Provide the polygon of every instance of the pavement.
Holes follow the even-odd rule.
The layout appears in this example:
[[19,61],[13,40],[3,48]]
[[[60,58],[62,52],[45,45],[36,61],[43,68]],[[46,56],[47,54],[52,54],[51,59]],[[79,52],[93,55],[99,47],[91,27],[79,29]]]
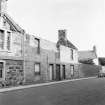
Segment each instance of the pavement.
[[3,92],[16,90],[29,88],[43,86],[56,84],[65,82],[64,83],[66,82],[75,81],[76,81],[88,79],[97,78],[95,77],[89,77],[87,78],[82,78],[69,80],[56,81],[45,83],[38,84],[28,85],[20,86],[14,87],[4,88],[0,89],[0,92]]
[[13,90],[9,91],[0,92],[0,105],[105,105],[105,78],[89,78],[87,79],[81,79],[69,81],[61,81],[58,83],[52,83],[48,85],[47,84],[42,86],[35,86],[22,89]]

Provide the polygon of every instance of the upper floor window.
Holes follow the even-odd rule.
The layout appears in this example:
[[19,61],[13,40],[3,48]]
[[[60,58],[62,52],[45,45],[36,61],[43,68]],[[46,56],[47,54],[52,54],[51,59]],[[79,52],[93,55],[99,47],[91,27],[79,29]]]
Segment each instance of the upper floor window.
[[73,54],[73,49],[71,49],[71,60],[73,60],[74,59]]
[[7,32],[7,50],[10,50],[10,46],[11,34],[10,32]]
[[0,30],[0,49],[4,49],[4,41],[5,31],[4,30]]
[[37,48],[37,54],[40,54],[40,39],[36,38],[35,39],[35,44]]

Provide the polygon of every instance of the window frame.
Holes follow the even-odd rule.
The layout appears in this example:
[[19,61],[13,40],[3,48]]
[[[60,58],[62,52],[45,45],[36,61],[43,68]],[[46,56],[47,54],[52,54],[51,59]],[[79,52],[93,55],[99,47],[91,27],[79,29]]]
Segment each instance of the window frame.
[[6,37],[5,32],[6,34],[5,30],[1,29],[0,30],[1,32],[2,30],[4,35],[2,41],[3,39],[2,44],[4,45],[1,46],[0,44],[0,50],[5,50],[4,46],[5,48],[5,35]]
[[[10,51],[11,49],[11,36],[12,38],[11,32],[10,31],[6,31],[7,33],[5,34],[7,34],[6,38],[6,42],[7,46],[6,45],[6,50]],[[9,36],[10,35],[9,48],[8,50],[8,32],[9,34],[10,32]]]
[[71,60],[74,60],[74,51],[75,50],[71,49]]
[[[41,64],[39,63],[35,63],[34,66],[34,72],[35,76],[40,76],[41,74]],[[35,65],[39,65],[39,70],[40,71],[36,72],[35,67]]]
[[6,80],[5,79],[5,63],[6,65],[5,61],[1,60],[0,61],[1,62],[3,63],[2,75],[2,77],[0,77],[0,79]]
[[40,54],[40,39],[36,38],[33,39],[36,40],[38,43],[37,50],[37,54]]
[[[10,51],[11,49],[11,43],[12,39],[11,41],[12,33],[12,31],[2,28],[0,28],[1,31],[4,31],[4,37],[3,42],[4,40],[3,44],[3,48],[0,48],[0,51]],[[11,33],[10,34],[10,50],[7,49],[7,32]]]

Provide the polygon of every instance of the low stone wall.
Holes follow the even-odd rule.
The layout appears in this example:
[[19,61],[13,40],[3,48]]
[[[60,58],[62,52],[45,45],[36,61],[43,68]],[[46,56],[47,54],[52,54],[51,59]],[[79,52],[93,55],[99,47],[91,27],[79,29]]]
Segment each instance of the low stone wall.
[[101,68],[100,66],[96,65],[83,64],[79,64],[78,67],[79,72],[79,76],[80,78],[83,77],[88,77],[97,76],[98,73]]

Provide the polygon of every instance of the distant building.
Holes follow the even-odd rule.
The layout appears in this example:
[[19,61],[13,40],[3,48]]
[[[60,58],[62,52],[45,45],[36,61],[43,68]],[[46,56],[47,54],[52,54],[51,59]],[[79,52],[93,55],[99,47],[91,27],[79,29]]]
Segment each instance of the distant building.
[[[99,61],[97,60],[96,47],[94,45],[93,50],[83,51],[79,51],[78,53],[78,57],[79,55],[78,59],[81,64],[81,62],[84,63],[88,63],[86,64],[90,63],[89,64],[95,63],[97,61],[95,60]],[[95,61],[95,62],[94,62],[94,61]]]

